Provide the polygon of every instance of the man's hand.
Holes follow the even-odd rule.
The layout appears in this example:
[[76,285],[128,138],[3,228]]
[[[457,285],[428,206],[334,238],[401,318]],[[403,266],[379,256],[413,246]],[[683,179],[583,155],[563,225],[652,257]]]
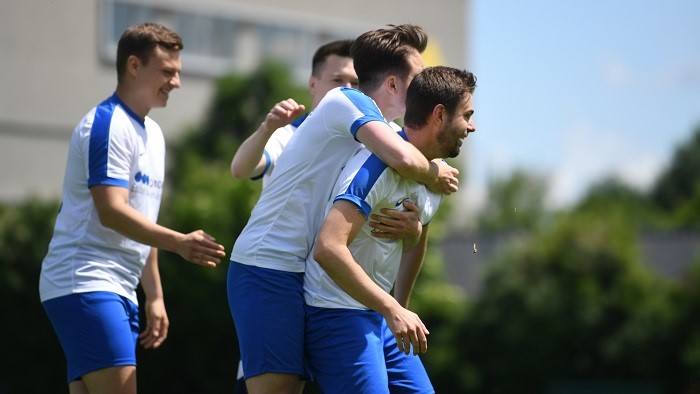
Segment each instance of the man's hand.
[[176,248],[178,254],[188,261],[200,265],[213,268],[217,266],[225,255],[223,246],[215,242],[214,238],[202,230],[198,230],[185,235],[179,241]]
[[169,321],[164,304],[163,298],[158,298],[151,300],[146,299],[145,309],[147,321],[146,329],[139,335],[141,345],[147,349],[157,349],[167,338],[169,326]]
[[386,316],[385,319],[390,329],[394,334],[399,350],[409,355],[412,347],[414,355],[427,352],[427,336],[429,332],[417,314],[402,307],[400,307]]
[[418,238],[422,231],[422,226],[420,220],[419,207],[409,198],[403,200],[403,207],[407,210],[403,211],[396,209],[392,209],[384,208],[380,211],[382,215],[373,214],[368,225],[373,229],[372,233],[373,237],[382,238],[402,239],[412,241]]
[[290,98],[277,103],[266,116],[266,118],[263,122],[264,127],[271,133],[279,128],[288,124],[298,116],[305,111],[305,106],[297,103],[292,99]]
[[449,165],[441,159],[436,159],[430,162],[431,170],[435,175],[435,183],[427,185],[433,192],[442,194],[449,195],[457,191],[459,182],[457,176],[459,175],[459,171]]

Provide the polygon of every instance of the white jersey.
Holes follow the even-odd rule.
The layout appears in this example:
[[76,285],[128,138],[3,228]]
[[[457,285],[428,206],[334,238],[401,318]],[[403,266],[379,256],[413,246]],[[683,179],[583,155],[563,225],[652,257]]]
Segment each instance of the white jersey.
[[129,205],[153,222],[157,221],[164,177],[165,144],[161,129],[153,120],[147,117],[143,121],[114,94],[89,112],[76,127],[71,137],[62,192],[62,204],[58,214],[48,252],[42,264],[40,279],[40,296],[42,301],[74,293],[97,291],[107,291],[117,293],[137,303],[136,289],[151,247],[136,242],[108,228],[101,225],[89,188],[98,185],[107,185],[129,188]]
[[265,146],[263,152],[266,163],[262,173],[261,174],[250,178],[250,179],[255,180],[261,179],[263,188],[267,183],[271,175],[282,152],[298,127],[306,118],[309,114],[305,114],[283,127],[278,128],[271,136]]
[[306,260],[324,215],[323,209],[331,195],[333,187],[343,164],[362,146],[355,138],[356,131],[366,123],[374,121],[386,122],[378,107],[370,97],[356,89],[341,87],[331,90],[298,128],[283,151],[275,169],[252,212],[248,223],[236,241],[232,250],[231,260],[243,264],[292,272],[304,272]]
[[[387,166],[367,149],[363,149],[349,161],[341,173],[334,190],[335,198],[327,203],[326,214],[336,200],[346,200],[354,204],[369,218],[371,214],[380,214],[382,208],[402,209],[404,199],[409,198],[415,202],[420,210],[420,222],[428,224],[436,212],[442,199],[442,195],[434,193],[422,184],[402,177],[394,170]],[[371,235],[372,229],[366,222],[349,247],[354,258],[375,283],[387,292],[391,290],[395,282],[401,259],[403,246],[402,240],[376,238]],[[304,294],[306,303],[314,307],[354,309],[368,309],[339,287],[318,264],[310,252],[307,262],[306,272],[304,276]]]

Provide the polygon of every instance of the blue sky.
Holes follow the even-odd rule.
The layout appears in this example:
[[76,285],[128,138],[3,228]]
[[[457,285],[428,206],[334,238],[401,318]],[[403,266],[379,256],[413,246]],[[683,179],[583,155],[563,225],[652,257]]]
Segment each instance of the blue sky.
[[477,207],[483,202],[488,181],[520,169],[546,176],[550,185],[548,202],[551,207],[566,207],[577,201],[591,184],[609,175],[617,175],[633,186],[646,190],[668,163],[676,147],[689,138],[694,128],[700,125],[700,1],[690,0],[653,1],[649,0],[470,0],[468,64],[479,80],[475,100],[477,132],[467,140],[468,149],[460,155],[468,164],[460,193],[470,206]]

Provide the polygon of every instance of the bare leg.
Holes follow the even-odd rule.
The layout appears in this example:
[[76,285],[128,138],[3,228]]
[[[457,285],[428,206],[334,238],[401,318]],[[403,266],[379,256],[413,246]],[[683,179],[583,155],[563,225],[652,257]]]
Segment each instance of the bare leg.
[[89,394],[89,392],[83,380],[78,380],[69,383],[69,393],[72,394]]
[[102,369],[86,374],[82,376],[82,381],[71,382],[69,386],[71,394],[136,394],[137,389],[136,380],[136,366],[117,366]]
[[249,394],[262,394],[266,393],[289,394],[297,394],[303,392],[304,382],[299,380],[298,375],[274,373],[267,373],[255,376],[246,380],[247,389]]

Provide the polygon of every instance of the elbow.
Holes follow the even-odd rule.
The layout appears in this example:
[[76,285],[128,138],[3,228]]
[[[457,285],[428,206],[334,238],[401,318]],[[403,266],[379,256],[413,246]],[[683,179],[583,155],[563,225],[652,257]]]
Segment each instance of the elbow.
[[117,217],[113,210],[106,208],[97,209],[97,213],[102,226],[110,229],[115,230],[118,222]]
[[240,167],[233,162],[232,161],[230,168],[230,172],[232,176],[233,177],[237,179],[243,179],[247,177],[247,174],[244,174],[244,173]]
[[325,270],[328,268],[330,259],[332,255],[331,250],[328,246],[319,240],[314,247],[313,258],[321,268]]

